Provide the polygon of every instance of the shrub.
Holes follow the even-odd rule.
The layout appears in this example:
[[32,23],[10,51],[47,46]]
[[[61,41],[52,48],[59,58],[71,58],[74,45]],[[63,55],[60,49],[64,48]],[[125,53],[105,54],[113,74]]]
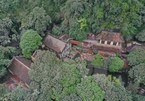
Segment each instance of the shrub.
[[122,69],[124,65],[124,61],[122,60],[118,57],[112,57],[110,58],[109,59],[109,64],[108,68],[109,66],[109,71],[112,72],[116,72]]
[[36,31],[32,30],[27,30],[22,36],[20,42],[20,47],[22,50],[22,55],[23,53],[24,57],[29,58],[31,57],[33,51],[34,51],[39,48],[39,46],[43,43],[41,41],[42,39],[38,33]]
[[95,57],[95,58],[92,62],[93,65],[97,68],[101,68],[103,65],[104,64],[104,60],[103,56],[102,56],[99,54],[98,53]]

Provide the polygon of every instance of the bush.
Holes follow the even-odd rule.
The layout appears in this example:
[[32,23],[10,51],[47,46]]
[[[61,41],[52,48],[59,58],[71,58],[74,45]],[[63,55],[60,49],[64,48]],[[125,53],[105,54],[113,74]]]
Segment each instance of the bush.
[[101,68],[102,67],[104,63],[104,59],[103,56],[102,56],[99,54],[98,53],[95,57],[95,58],[92,62],[92,63],[95,67],[96,68]]
[[20,42],[20,47],[22,50],[22,55],[23,53],[24,57],[29,58],[31,57],[33,51],[34,51],[39,48],[39,46],[43,43],[41,41],[42,39],[38,33],[36,31],[32,30],[27,30],[22,36]]
[[109,64],[108,68],[109,66],[109,71],[112,72],[117,72],[122,69],[124,65],[124,61],[122,60],[118,57],[112,57],[110,58],[109,59]]

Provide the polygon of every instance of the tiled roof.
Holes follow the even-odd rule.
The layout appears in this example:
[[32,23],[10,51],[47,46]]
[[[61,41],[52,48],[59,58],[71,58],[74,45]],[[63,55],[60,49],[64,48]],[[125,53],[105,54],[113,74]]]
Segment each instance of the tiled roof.
[[56,38],[49,35],[45,38],[44,43],[44,44],[47,48],[51,49],[56,52],[59,53],[63,52],[64,49],[66,45],[66,43]]
[[123,38],[120,33],[110,32],[106,31],[102,31],[101,33],[96,36],[97,41],[98,40],[108,41],[112,42],[110,41],[117,42],[124,42]]
[[22,57],[14,57],[12,60],[12,61],[9,67],[9,71],[14,75],[15,75],[24,82],[28,84],[29,84],[30,80],[28,74],[28,73],[30,69],[31,61]]

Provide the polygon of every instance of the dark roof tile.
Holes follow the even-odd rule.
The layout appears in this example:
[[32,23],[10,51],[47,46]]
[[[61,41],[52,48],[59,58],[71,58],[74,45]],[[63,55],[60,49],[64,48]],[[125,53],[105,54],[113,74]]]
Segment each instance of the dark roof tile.
[[123,38],[120,33],[113,32],[103,31],[101,33],[96,36],[97,41],[98,40],[108,41],[112,42],[110,41],[117,42],[124,42]]
[[19,78],[24,82],[28,84],[29,84],[30,80],[28,74],[28,73],[30,69],[31,61],[22,57],[14,57],[12,60],[12,61],[9,67],[9,71],[14,75],[15,75]]
[[44,45],[48,48],[49,48],[58,53],[61,53],[64,49],[66,45],[66,43],[56,38],[49,35],[45,38],[44,43]]

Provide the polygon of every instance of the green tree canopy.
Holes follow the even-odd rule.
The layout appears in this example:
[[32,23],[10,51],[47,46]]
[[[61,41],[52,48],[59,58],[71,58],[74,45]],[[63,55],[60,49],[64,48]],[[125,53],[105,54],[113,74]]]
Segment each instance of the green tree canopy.
[[120,58],[116,56],[114,57],[109,58],[109,62],[108,67],[109,67],[109,71],[114,72],[116,72],[122,69],[124,65],[124,61]]
[[139,83],[143,83],[145,86],[145,72],[144,74],[145,70],[145,63],[141,63],[141,64],[134,66],[133,66],[129,72],[129,77],[130,77],[135,81],[133,82]]
[[39,46],[43,43],[41,42],[42,40],[41,36],[35,31],[33,30],[28,30],[24,33],[23,34],[21,37],[20,44],[20,48],[22,49],[22,53],[26,58],[30,58],[32,54],[32,52],[39,48]]
[[51,22],[51,19],[49,15],[47,15],[45,10],[41,7],[36,7],[31,11],[33,12],[31,12],[27,15],[24,17],[23,16],[22,22],[22,26],[21,27],[25,29],[32,29],[37,31],[38,33],[43,35],[45,33],[42,33],[46,30],[47,26],[49,26]]
[[105,93],[99,86],[92,77],[87,77],[83,79],[82,79],[81,83],[77,85],[77,89],[76,87],[77,91],[77,94],[81,97],[83,101],[103,101],[105,94]]
[[[84,75],[83,73],[85,73],[83,69],[82,71],[82,66],[85,66],[85,63],[77,63],[73,61],[65,62],[60,61],[54,54],[48,51],[39,51],[37,56],[35,57],[37,57],[34,61],[34,62],[31,66],[31,70],[29,74],[30,74],[31,81],[30,86],[32,90],[32,92],[35,90],[37,90],[39,93],[38,97],[35,99],[39,99],[37,100],[42,101],[46,101],[50,99],[43,99],[47,97],[57,101],[59,101],[65,98],[65,97],[76,93],[76,89],[75,88],[77,84],[81,82],[81,78],[85,76]],[[43,98],[40,99],[41,96],[46,96]]]
[[8,91],[4,84],[0,84],[0,100],[3,101],[5,100],[3,99],[7,99],[6,98]]
[[4,46],[8,45],[11,41],[9,35],[10,37],[10,34],[13,22],[10,20],[12,19],[6,18],[2,19],[0,19],[0,44]]
[[86,0],[82,2],[81,0],[75,1],[77,0],[67,0],[62,8],[61,11],[63,14],[63,19],[61,23],[60,30],[59,34],[68,33],[74,38],[83,40],[86,37],[82,37],[82,35],[84,36],[89,32],[94,32],[94,33],[98,32],[102,30],[117,30],[123,33],[123,34],[126,38],[126,39],[135,35],[144,24],[143,18],[144,16],[143,9],[144,11],[144,1],[138,1],[140,0],[134,1],[135,0],[126,1],[122,0],[118,1],[109,0],[105,1],[104,0],[100,1],[96,0],[92,1],[93,0],[88,1]]
[[[61,24],[60,29],[61,31],[59,32],[60,34],[69,33],[72,38],[79,40],[84,40],[82,39],[86,38],[86,36],[88,32],[87,20],[83,17],[80,15],[84,13],[82,12],[86,12],[85,11],[84,7],[88,4],[84,4],[87,2],[79,0],[78,1],[74,0],[67,0],[65,3],[65,5],[61,7],[61,11],[64,15],[64,17],[62,18],[64,18]],[[56,28],[55,26],[55,30],[56,32]]]
[[60,65],[61,67],[60,69],[58,85],[61,85],[59,86],[63,88],[61,89],[57,87],[56,89],[55,87],[53,92],[54,92],[55,99],[59,101],[60,99],[64,98],[64,97],[76,92],[76,89],[75,88],[77,84],[81,82],[81,78],[82,78],[81,74],[78,68],[80,67],[77,67],[76,63],[70,63],[72,62],[68,63],[70,62],[65,62]]
[[108,101],[123,101],[121,100],[126,101],[132,101],[132,97],[129,93],[121,83],[122,82],[118,79],[114,77],[110,76],[108,76],[108,77],[103,74],[98,74],[93,76],[95,80],[98,84],[105,92],[105,99]]
[[0,46],[0,78],[4,76],[7,72],[7,69],[6,69],[10,62],[10,59],[12,59],[12,57],[15,52],[15,48],[11,47],[6,47]]
[[127,59],[129,63],[130,66],[134,66],[140,64],[140,63],[144,63],[145,61],[145,56],[144,58],[145,52],[145,50],[142,48],[137,48],[133,50],[133,51],[128,54]]
[[95,55],[95,58],[92,62],[92,64],[96,67],[94,68],[99,68],[103,67],[104,63],[104,59],[103,56],[102,56],[99,54]]
[[[37,57],[34,61],[34,62],[31,66],[31,72],[30,70],[29,74],[31,81],[30,85],[31,91],[31,93],[29,97],[27,98],[30,99],[33,101],[50,101],[50,97],[55,99],[56,98],[52,96],[54,92],[53,92],[55,89],[55,87],[61,90],[61,85],[58,84],[59,79],[60,77],[60,73],[59,69],[60,67],[60,62],[62,62],[58,60],[54,54],[54,53],[47,51],[38,51],[37,53]],[[58,93],[60,92],[55,92]],[[57,65],[58,63],[59,65]]]
[[138,94],[134,94],[133,97],[133,101],[145,101],[145,96],[140,95]]
[[142,30],[141,32],[136,35],[136,37],[139,41],[144,42],[145,42],[145,30]]
[[[105,0],[101,1],[95,0],[96,2],[94,4],[95,6],[94,7],[96,11],[94,11],[96,15],[95,14],[98,24],[96,25],[101,25],[97,27],[102,27],[104,29],[117,29],[121,31],[125,36],[130,36],[130,35],[135,33],[137,31],[137,27],[140,27],[142,24],[142,20],[140,19],[141,15],[139,14],[137,13],[139,13],[141,8],[143,8],[142,1],[133,1],[135,0],[126,1],[122,0],[113,2],[115,1],[112,0],[104,1]],[[130,6],[131,5],[133,6]]]
[[22,86],[23,85],[18,85],[15,89],[8,93],[8,94],[7,98],[12,101],[24,101],[25,98],[27,94],[26,88],[25,90]]
[[67,96],[63,99],[60,101],[82,101],[82,100],[79,96],[75,94],[70,94],[72,95]]
[[14,12],[16,12],[18,6],[20,1],[18,0],[1,0],[0,3],[0,18],[9,17],[9,16],[13,16]]

